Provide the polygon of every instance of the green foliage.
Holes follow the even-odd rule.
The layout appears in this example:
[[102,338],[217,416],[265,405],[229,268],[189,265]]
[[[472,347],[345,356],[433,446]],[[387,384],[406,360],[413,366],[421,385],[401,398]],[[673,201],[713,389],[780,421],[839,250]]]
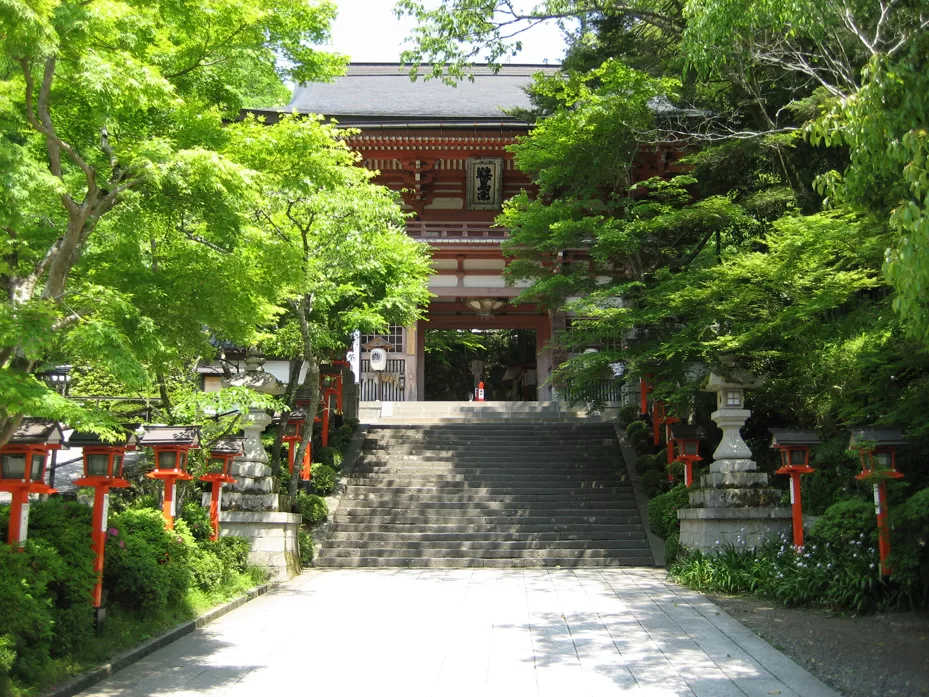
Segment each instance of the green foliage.
[[648,503],[648,525],[650,530],[659,537],[666,540],[677,535],[680,529],[680,524],[677,517],[677,510],[689,506],[688,489],[684,484],[678,484],[668,491],[651,499]]
[[311,566],[314,558],[315,552],[314,544],[311,535],[307,532],[301,529],[299,532],[299,550],[301,565],[305,568]]
[[333,463],[326,463],[341,470],[342,461],[342,457],[347,451],[348,447],[355,432],[355,428],[344,423],[342,426],[333,432],[330,436],[331,447],[335,448],[338,452],[339,456],[339,461],[337,466],[333,458]]
[[810,540],[823,545],[830,545],[837,548],[855,544],[862,539],[866,539],[872,544],[876,543],[876,535],[875,520],[873,504],[860,499],[851,499],[837,502],[830,506],[814,524],[810,530],[809,535]]
[[646,421],[636,420],[628,424],[625,430],[626,438],[635,450],[641,455],[644,445],[648,442],[652,435],[650,426]]
[[900,602],[900,587],[881,578],[877,550],[858,540],[853,544],[840,547],[811,544],[797,553],[785,536],[769,538],[755,550],[729,545],[713,555],[694,551],[679,557],[669,568],[669,576],[688,587],[703,592],[732,594],[750,593],[791,605],[809,605],[856,612],[875,611]]
[[189,501],[184,504],[181,514],[179,518],[185,522],[189,529],[194,539],[199,542],[208,540],[212,534],[212,528],[209,515],[209,511],[197,501]]
[[929,489],[923,489],[910,497],[903,505],[891,508],[892,550],[890,561],[893,573],[893,579],[898,582],[905,588],[912,606],[929,606]]
[[[296,511],[302,515],[304,525],[315,526],[324,521],[328,515],[328,505],[325,499],[318,495],[299,492],[294,504]],[[316,476],[314,470],[314,481]]]
[[222,151],[231,136],[226,126],[245,105],[279,103],[288,95],[283,81],[327,79],[340,71],[346,59],[313,48],[326,41],[335,10],[333,3],[296,0],[224,3],[213,6],[159,2],[109,4],[102,8],[73,0],[4,4],[0,10],[0,173],[0,225],[8,232],[0,243],[0,282],[7,291],[0,306],[0,391],[5,406],[0,425],[26,414],[61,420],[73,426],[105,431],[113,425],[101,412],[61,397],[32,376],[48,364],[63,362],[95,368],[131,393],[146,392],[167,372],[211,352],[210,335],[246,344],[257,339],[256,323],[271,323],[279,312],[277,291],[259,252],[265,241],[251,218],[260,176]]
[[[127,510],[110,518],[105,558],[104,583],[110,601],[128,610],[143,613],[157,612],[181,601],[191,582],[191,575],[187,564],[191,544],[186,543],[180,529],[173,532],[166,530],[162,514],[155,510],[139,508]],[[183,521],[177,521],[177,527],[183,526]]]
[[329,466],[322,463],[312,463],[312,471],[311,486],[315,494],[322,496],[328,496],[334,491],[338,477],[336,470]]
[[224,575],[224,565],[219,555],[214,552],[209,545],[201,544],[190,550],[187,562],[190,572],[192,583],[201,590],[208,591],[221,583]]
[[[314,459],[319,463],[327,466],[336,471],[341,469],[343,457],[339,448],[335,444],[317,449],[314,453]],[[333,442],[333,438],[330,438],[330,442]],[[344,442],[344,435],[342,439]]]
[[90,509],[80,504],[52,500],[30,505],[30,537],[21,553],[8,545],[0,545],[0,624],[4,631],[0,638],[0,662],[9,666],[6,671],[0,665],[0,683],[4,682],[6,673],[28,681],[41,679],[51,657],[67,655],[91,635],[92,611],[89,601],[94,583],[93,556],[90,544]]
[[205,546],[213,551],[222,561],[225,568],[241,574],[247,572],[250,549],[250,544],[247,539],[229,535],[220,537],[215,543],[206,543]]

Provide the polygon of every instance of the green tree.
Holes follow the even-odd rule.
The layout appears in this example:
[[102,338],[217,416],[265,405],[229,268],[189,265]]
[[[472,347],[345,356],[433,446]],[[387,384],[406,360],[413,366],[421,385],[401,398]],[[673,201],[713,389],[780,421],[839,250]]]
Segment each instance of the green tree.
[[344,59],[311,48],[326,39],[334,5],[291,0],[220,2],[13,2],[0,5],[0,230],[0,283],[5,291],[0,316],[0,444],[6,442],[24,414],[64,419],[76,426],[99,427],[101,416],[50,393],[33,373],[62,356],[104,368],[130,390],[143,387],[152,369],[160,375],[170,360],[193,355],[206,344],[205,325],[233,340],[247,341],[255,331],[245,309],[266,317],[270,309],[243,248],[241,195],[251,184],[251,173],[224,158],[219,151],[227,136],[222,123],[246,105],[281,100],[287,95],[281,80],[325,79],[339,71]]
[[[335,126],[322,123],[318,118],[285,117],[271,127],[251,118],[230,128],[227,155],[254,171],[262,195],[255,200],[252,215],[266,239],[261,252],[276,284],[277,302],[285,311],[264,342],[267,352],[291,358],[291,379],[285,401],[292,408],[300,370],[306,367],[302,384],[312,405],[319,404],[319,361],[346,346],[349,335],[356,330],[371,332],[383,329],[389,323],[409,324],[418,319],[430,296],[426,285],[431,268],[428,247],[406,236],[404,216],[395,193],[372,182],[373,173],[357,164],[359,156],[346,147]],[[279,454],[283,426],[278,430],[275,450]],[[306,448],[306,439],[296,456],[299,463]],[[290,487],[295,490],[298,480],[294,476]]]

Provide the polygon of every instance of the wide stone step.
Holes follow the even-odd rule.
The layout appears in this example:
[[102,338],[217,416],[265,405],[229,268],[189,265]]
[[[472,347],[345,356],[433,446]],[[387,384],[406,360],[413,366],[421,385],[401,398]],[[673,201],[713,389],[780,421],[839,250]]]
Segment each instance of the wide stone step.
[[612,491],[608,493],[590,493],[596,490],[566,491],[558,493],[529,493],[524,490],[518,494],[506,494],[498,492],[492,492],[477,494],[458,494],[433,492],[429,493],[403,493],[405,489],[384,491],[374,487],[353,487],[342,499],[354,507],[365,506],[380,501],[384,505],[396,506],[401,505],[407,506],[416,505],[434,508],[436,503],[451,504],[466,504],[470,503],[481,504],[493,503],[508,504],[523,504],[539,502],[608,501],[634,501],[634,496],[631,489],[624,491]]
[[435,550],[457,550],[475,552],[480,556],[491,556],[488,552],[559,550],[614,550],[645,549],[642,539],[583,539],[563,540],[499,541],[479,539],[453,540],[443,538],[438,540],[424,541],[405,540],[379,541],[351,539],[327,540],[327,550],[334,556],[345,556],[340,554],[335,554],[333,550],[358,550],[362,549],[417,552],[426,551],[435,556],[460,556],[456,554],[440,554]]
[[345,495],[347,500],[368,497],[374,495],[390,496],[395,495],[414,497],[441,497],[445,500],[454,500],[463,496],[553,496],[557,495],[608,496],[632,491],[631,486],[627,484],[622,486],[593,488],[581,486],[549,485],[530,487],[516,487],[507,485],[490,487],[472,487],[469,482],[451,482],[425,486],[421,486],[414,482],[408,486],[381,486],[375,483],[369,485],[363,480],[349,488]]
[[370,525],[384,525],[388,524],[424,526],[429,524],[498,525],[503,529],[517,521],[523,525],[563,525],[567,526],[598,522],[602,524],[634,524],[639,518],[637,511],[628,515],[621,515],[614,512],[590,512],[586,515],[530,515],[509,516],[477,515],[423,515],[419,512],[409,514],[389,513],[373,515],[366,511],[363,516],[354,515],[340,511],[333,520],[337,523],[346,522],[364,522]]
[[368,543],[378,547],[389,544],[402,545],[421,545],[436,544],[451,547],[461,544],[474,545],[478,544],[519,543],[531,544],[538,543],[550,544],[557,543],[597,542],[606,544],[614,542],[642,541],[642,527],[638,525],[622,526],[611,526],[629,528],[623,531],[594,529],[577,532],[554,532],[549,529],[543,532],[386,532],[379,529],[371,531],[347,531],[344,524],[334,528],[327,538],[327,545],[338,546],[356,546],[362,543]]
[[444,534],[493,535],[560,534],[564,535],[587,534],[618,534],[628,532],[641,532],[645,529],[637,517],[635,520],[619,523],[612,522],[552,523],[547,519],[544,523],[508,520],[506,524],[464,522],[430,522],[413,525],[401,523],[378,523],[370,521],[358,522],[341,522],[334,524],[331,534],[348,533],[374,533],[416,535]]
[[439,514],[445,515],[460,514],[482,514],[488,511],[502,511],[509,515],[521,515],[526,512],[546,513],[550,511],[584,513],[588,511],[610,511],[636,508],[636,502],[632,495],[623,498],[601,499],[590,501],[561,498],[548,501],[511,502],[505,501],[464,502],[446,501],[414,502],[379,499],[354,501],[339,510],[356,515],[374,514],[378,511],[416,511],[424,515]]
[[401,437],[385,436],[367,437],[363,442],[363,448],[400,447],[416,447],[429,448],[442,447],[455,449],[472,448],[486,448],[498,447],[508,449],[522,449],[528,447],[553,446],[557,445],[574,448],[599,448],[608,447],[616,442],[615,437],[592,437],[584,435],[560,436],[546,436],[538,433],[537,435],[527,435],[521,438],[505,437],[489,437],[427,436],[419,438],[408,436]]
[[443,485],[450,487],[454,485],[470,485],[475,488],[494,488],[502,486],[519,487],[542,487],[546,486],[559,487],[568,486],[582,488],[594,488],[628,486],[628,477],[616,474],[605,476],[554,475],[537,474],[532,476],[499,474],[476,477],[467,477],[461,474],[451,473],[439,475],[435,474],[405,475],[401,472],[392,473],[370,473],[363,475],[354,475],[348,478],[348,484],[375,487],[413,486],[417,487]]
[[393,558],[368,557],[352,558],[329,557],[322,554],[316,561],[316,566],[326,568],[367,568],[371,567],[392,568],[571,568],[590,568],[630,566],[655,566],[651,556],[646,555],[625,555],[617,557],[608,556],[597,558],[579,558],[561,557],[510,559],[452,558],[423,558],[419,557]]
[[628,553],[635,554],[645,551],[643,547],[619,549],[608,549],[601,547],[586,549],[571,548],[545,549],[488,549],[436,548],[419,550],[372,548],[368,547],[364,549],[336,548],[327,549],[325,556],[331,558],[352,558],[369,557],[392,558],[428,557],[443,558],[521,559],[560,557],[565,558],[600,558]]
[[426,424],[407,425],[399,424],[376,424],[369,426],[365,436],[419,437],[449,435],[473,438],[484,437],[519,438],[528,434],[540,434],[546,436],[565,435],[563,436],[586,435],[608,437],[617,433],[613,424],[604,422],[587,423],[571,421],[565,423],[554,420],[549,423],[542,422],[508,423],[466,423],[457,424],[450,422],[432,425]]

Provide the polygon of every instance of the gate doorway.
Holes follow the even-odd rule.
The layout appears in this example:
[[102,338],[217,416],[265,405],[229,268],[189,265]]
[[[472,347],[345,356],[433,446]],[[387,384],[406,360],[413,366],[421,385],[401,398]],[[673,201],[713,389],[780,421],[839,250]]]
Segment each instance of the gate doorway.
[[[428,401],[458,401],[472,399],[477,380],[483,379],[486,400],[503,401],[537,401],[537,331],[530,329],[427,329],[425,335],[424,399]],[[480,379],[474,375],[480,371]]]

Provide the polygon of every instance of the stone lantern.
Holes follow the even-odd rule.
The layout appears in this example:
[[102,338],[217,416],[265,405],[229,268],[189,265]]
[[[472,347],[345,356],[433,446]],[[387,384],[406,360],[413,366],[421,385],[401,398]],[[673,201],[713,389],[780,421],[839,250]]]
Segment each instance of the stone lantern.
[[[281,494],[278,479],[272,476],[269,459],[261,440],[261,434],[272,420],[272,416],[263,409],[252,407],[242,416],[244,437],[243,454],[233,458],[227,474],[235,479],[223,494],[222,511],[218,511],[222,534],[234,535],[248,539],[251,545],[249,562],[264,568],[273,580],[285,580],[300,572],[298,534],[301,516],[290,512],[291,501],[289,496]],[[283,395],[284,387],[280,381],[263,368],[266,359],[254,347],[247,350],[245,362],[246,369],[222,381],[223,387],[246,387],[260,394],[275,396]],[[209,494],[203,493],[203,506],[210,506],[212,502]]]
[[768,534],[785,532],[790,526],[791,510],[776,505],[780,500],[780,491],[769,486],[768,475],[758,470],[750,449],[742,438],[740,430],[751,413],[746,407],[745,390],[760,387],[762,380],[746,371],[731,367],[725,376],[710,372],[702,389],[716,394],[717,409],[710,416],[724,434],[713,455],[708,474],[703,474],[689,492],[690,507],[678,510],[681,527],[680,542],[684,547],[709,550],[728,544],[756,547]]

